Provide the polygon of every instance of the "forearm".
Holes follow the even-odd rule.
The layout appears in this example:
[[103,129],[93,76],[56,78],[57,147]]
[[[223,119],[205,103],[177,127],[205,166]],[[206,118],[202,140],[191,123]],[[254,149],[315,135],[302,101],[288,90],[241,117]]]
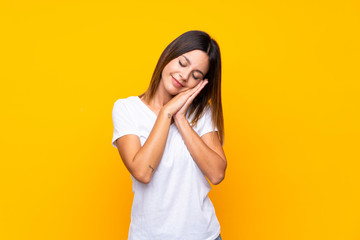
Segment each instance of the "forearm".
[[210,148],[207,145],[201,138],[193,129],[186,118],[181,118],[179,119],[175,119],[176,124],[181,135],[187,148],[197,165],[205,176],[209,179],[212,184],[217,184],[221,182],[224,177],[226,168],[226,161],[222,158],[214,151]]
[[155,123],[147,139],[141,149],[138,151],[133,160],[133,164],[138,172],[137,175],[142,177],[144,183],[150,182],[152,176],[155,170],[158,166],[162,157],[165,147],[171,123],[172,117],[170,113],[163,107],[159,113]]

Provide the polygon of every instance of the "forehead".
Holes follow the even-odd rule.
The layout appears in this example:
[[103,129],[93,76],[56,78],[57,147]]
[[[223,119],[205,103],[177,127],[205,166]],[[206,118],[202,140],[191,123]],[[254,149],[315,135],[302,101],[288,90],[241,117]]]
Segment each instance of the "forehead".
[[185,60],[186,60],[186,57],[190,62],[192,67],[197,68],[205,72],[207,71],[209,63],[209,58],[207,54],[203,51],[199,50],[193,50],[188,52],[182,54],[182,55],[179,56]]
[[[187,57],[191,62],[191,64],[206,62],[208,62],[209,58],[207,54],[203,51],[199,50],[194,50],[181,54]],[[192,60],[194,61],[191,61]]]

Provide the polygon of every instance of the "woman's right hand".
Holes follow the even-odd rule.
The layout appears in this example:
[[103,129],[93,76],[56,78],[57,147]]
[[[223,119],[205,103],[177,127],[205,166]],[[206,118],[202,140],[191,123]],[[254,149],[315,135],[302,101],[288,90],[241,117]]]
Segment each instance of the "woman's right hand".
[[199,89],[200,89],[204,82],[204,80],[201,80],[196,86],[192,88],[185,91],[181,92],[175,96],[167,103],[163,106],[172,116],[179,111],[191,96]]

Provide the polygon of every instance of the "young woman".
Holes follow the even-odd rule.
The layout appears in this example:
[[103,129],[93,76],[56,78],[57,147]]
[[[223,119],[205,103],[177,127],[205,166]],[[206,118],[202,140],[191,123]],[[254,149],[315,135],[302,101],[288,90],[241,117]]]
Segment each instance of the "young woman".
[[211,188],[208,180],[214,185],[218,184],[224,179],[227,161],[222,147],[224,143],[224,129],[221,96],[221,60],[219,47],[216,41],[203,31],[189,31],[182,34],[168,45],[161,55],[154,72],[148,90],[139,96],[135,96],[119,99],[114,103],[112,114],[114,128],[112,145],[118,149],[121,158],[131,175],[134,194],[128,240],[221,240],[219,222],[216,216],[214,207],[207,194]]

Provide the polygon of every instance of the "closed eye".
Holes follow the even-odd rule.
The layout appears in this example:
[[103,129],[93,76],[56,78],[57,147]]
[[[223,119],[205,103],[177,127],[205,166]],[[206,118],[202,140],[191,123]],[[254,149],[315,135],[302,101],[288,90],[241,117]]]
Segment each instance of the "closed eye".
[[[186,66],[182,64],[180,60],[179,61],[180,66],[184,67]],[[197,78],[193,75],[192,75],[195,80],[198,80],[200,78]]]
[[179,59],[179,64],[183,67],[185,67],[181,62]]

